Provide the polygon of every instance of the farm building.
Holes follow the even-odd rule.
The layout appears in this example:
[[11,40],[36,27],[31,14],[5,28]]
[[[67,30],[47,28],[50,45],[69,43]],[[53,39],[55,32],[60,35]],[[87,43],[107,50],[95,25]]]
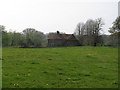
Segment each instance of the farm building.
[[48,37],[48,46],[51,47],[64,46],[78,46],[79,44],[78,40],[77,40],[73,34],[60,34],[57,30],[57,33],[53,34],[49,34]]

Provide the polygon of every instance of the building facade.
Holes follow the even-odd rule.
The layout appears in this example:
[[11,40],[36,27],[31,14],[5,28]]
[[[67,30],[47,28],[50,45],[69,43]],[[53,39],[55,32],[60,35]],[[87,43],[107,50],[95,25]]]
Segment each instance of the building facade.
[[80,45],[78,41],[73,34],[63,34],[57,33],[55,34],[49,34],[48,37],[48,46],[51,47],[65,46],[79,46]]

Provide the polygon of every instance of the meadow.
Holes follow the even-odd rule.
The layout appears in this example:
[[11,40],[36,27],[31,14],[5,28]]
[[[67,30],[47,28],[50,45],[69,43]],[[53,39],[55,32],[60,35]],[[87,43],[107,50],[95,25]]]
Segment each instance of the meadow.
[[3,48],[2,63],[3,68],[2,69],[2,74],[3,72],[2,79],[2,87],[5,88],[118,88],[118,50],[117,48],[103,47],[89,47],[85,46],[87,47],[69,47],[49,48]]

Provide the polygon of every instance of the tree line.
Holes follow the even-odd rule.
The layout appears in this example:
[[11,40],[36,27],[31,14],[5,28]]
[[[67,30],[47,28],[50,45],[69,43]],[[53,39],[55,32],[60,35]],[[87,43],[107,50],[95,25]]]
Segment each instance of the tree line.
[[27,28],[24,30],[22,30],[24,31],[20,33],[13,31],[15,32],[9,32],[5,31],[5,27],[4,26],[0,26],[0,27],[2,31],[2,46],[5,47],[10,47],[8,46],[12,47],[10,46],[15,47],[45,47],[47,44],[47,39],[46,35],[42,32],[38,31],[33,28]]
[[103,31],[102,26],[103,28],[104,23],[102,19],[103,18],[98,18],[94,20],[92,19],[88,19],[85,23],[81,22],[79,22],[74,33],[76,37],[79,41],[82,46],[110,46],[119,47],[120,33],[120,17],[116,17],[118,18],[113,22],[113,26],[111,28],[110,27],[108,31],[112,34],[110,35],[106,35],[102,33]]
[[[112,46],[117,47],[119,46],[120,34],[120,17],[117,17],[115,21],[114,20],[113,25],[108,31],[112,34],[110,35],[106,35],[102,33],[103,29],[102,28],[104,24],[103,20],[101,19],[103,18],[98,18],[94,20],[92,19],[88,19],[85,23],[81,22],[78,23],[75,30],[74,34],[78,40],[81,46]],[[8,32],[5,30],[5,26],[1,25],[0,26],[0,35],[2,35],[2,46],[5,47],[46,47],[48,45],[47,42],[47,36],[48,34],[44,34],[44,33],[33,28],[27,28],[22,31],[23,32],[18,32],[12,31],[14,32]],[[50,34],[52,33],[48,33]]]

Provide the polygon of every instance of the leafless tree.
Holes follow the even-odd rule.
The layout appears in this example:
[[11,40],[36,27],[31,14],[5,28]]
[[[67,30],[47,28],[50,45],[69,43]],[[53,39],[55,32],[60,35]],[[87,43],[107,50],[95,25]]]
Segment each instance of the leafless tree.
[[99,44],[100,39],[99,41],[100,37],[99,39],[100,32],[102,29],[102,27],[104,24],[102,20],[102,18],[97,18],[96,20],[88,19],[85,24],[81,22],[79,23],[78,24],[76,28],[75,33],[77,37],[78,38],[80,43],[84,45],[92,45],[96,46],[97,44],[98,42]]

